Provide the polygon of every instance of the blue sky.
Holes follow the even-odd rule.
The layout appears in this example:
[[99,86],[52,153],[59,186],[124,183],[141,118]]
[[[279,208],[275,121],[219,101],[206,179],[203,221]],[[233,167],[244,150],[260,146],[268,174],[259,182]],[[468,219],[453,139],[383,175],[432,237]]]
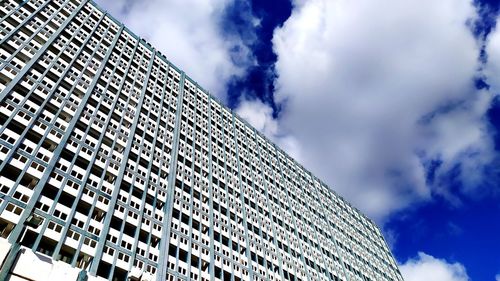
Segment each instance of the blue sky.
[[222,100],[381,226],[407,280],[453,281],[462,280],[500,280],[500,111],[500,32],[495,29],[499,8],[497,1],[433,0],[293,0],[239,0],[179,0],[121,1],[99,0],[97,2],[139,35],[145,38],[201,85]]

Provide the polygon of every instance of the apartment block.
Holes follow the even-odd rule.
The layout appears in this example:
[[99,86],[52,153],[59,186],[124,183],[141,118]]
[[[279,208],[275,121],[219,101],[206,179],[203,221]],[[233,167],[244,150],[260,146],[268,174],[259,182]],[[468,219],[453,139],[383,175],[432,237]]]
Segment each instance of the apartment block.
[[284,280],[403,281],[397,265],[378,227],[373,222],[171,63],[165,56],[91,1],[81,0],[4,0],[0,7],[0,279],[17,280],[233,280]]

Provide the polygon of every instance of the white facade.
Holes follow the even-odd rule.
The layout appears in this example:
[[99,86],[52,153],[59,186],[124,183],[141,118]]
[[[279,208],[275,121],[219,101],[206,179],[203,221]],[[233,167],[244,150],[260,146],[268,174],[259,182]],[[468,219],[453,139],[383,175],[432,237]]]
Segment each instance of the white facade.
[[[83,275],[92,280],[361,280],[403,280],[394,260],[377,226],[239,117],[211,96],[145,41],[139,38],[91,2],[78,0],[28,1],[7,0],[0,7],[0,108],[0,235],[0,256],[5,259],[0,275],[15,280],[75,280]],[[39,224],[33,225],[32,217],[39,218]]]

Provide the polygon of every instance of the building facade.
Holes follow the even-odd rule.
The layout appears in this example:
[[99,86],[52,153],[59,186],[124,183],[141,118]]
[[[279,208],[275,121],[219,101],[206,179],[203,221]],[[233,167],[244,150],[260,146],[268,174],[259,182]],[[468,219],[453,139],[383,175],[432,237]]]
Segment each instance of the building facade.
[[402,277],[378,227],[370,220],[188,77],[148,43],[134,34],[91,1],[81,0],[4,0],[0,5],[0,234],[1,277],[17,280],[287,280],[402,281]]

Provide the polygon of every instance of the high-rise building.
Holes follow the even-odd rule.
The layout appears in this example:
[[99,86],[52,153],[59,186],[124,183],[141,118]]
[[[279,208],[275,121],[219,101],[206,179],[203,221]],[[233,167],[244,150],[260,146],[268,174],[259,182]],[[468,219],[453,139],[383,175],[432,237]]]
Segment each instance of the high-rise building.
[[0,263],[0,279],[21,280],[241,280],[339,280],[349,281],[403,280],[379,228],[370,220],[174,66],[159,52],[90,1],[82,0],[5,0],[0,3]]

